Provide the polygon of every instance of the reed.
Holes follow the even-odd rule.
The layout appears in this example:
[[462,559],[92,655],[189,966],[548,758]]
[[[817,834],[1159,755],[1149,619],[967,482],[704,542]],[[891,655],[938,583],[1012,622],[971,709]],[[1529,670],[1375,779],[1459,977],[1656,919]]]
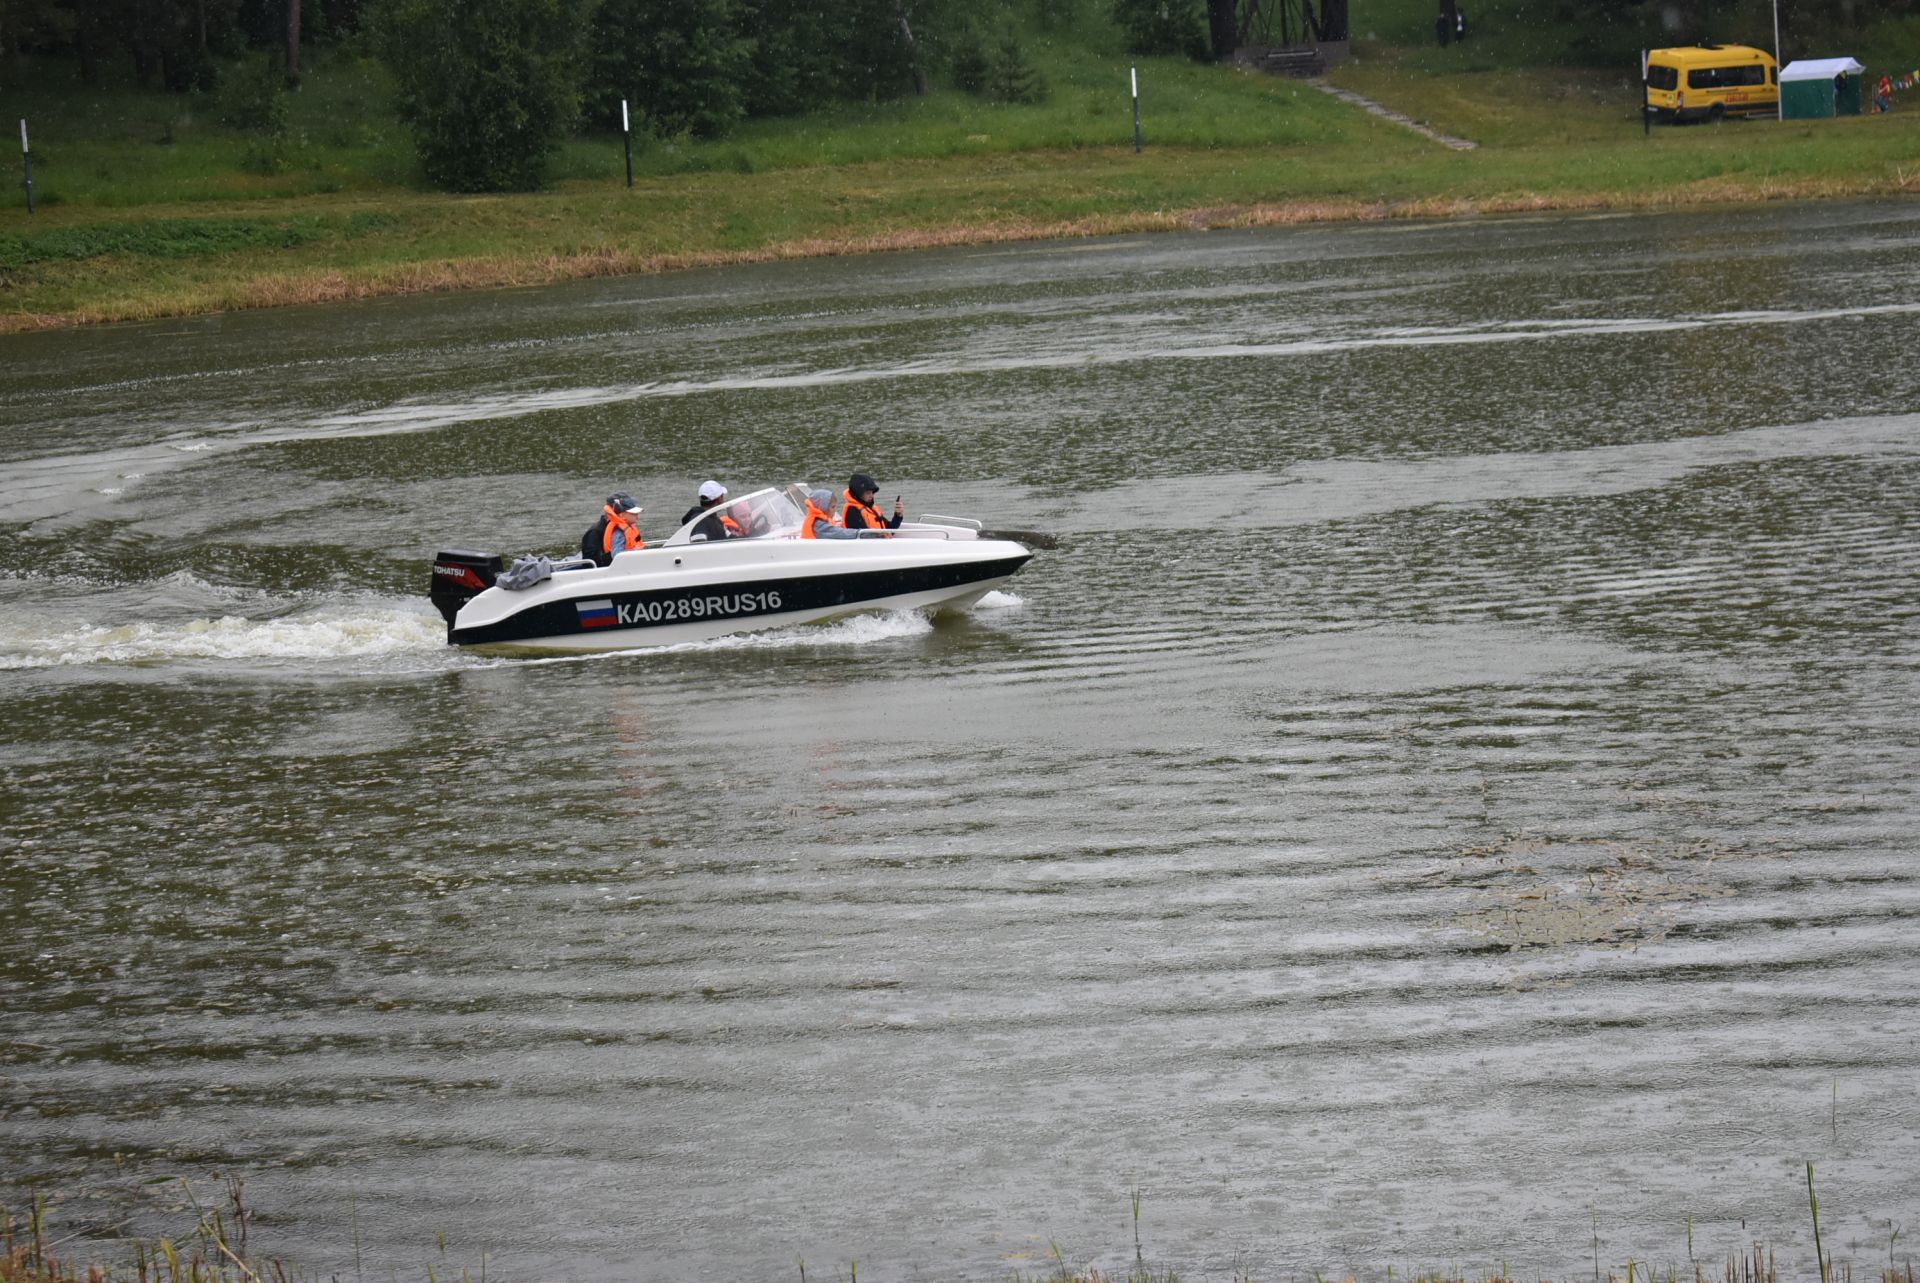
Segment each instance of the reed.
[[[47,1197],[37,1191],[21,1218],[0,1205],[0,1283],[338,1283],[337,1276],[309,1275],[277,1258],[249,1254],[244,1229],[254,1220],[241,1180],[228,1179],[220,1206],[201,1207],[190,1186],[181,1183],[197,1218],[184,1235],[132,1241],[129,1260],[114,1267],[62,1257],[56,1251],[66,1240],[50,1236]],[[1069,1265],[1058,1241],[1048,1240],[1049,1273],[1030,1276],[1016,1270],[1000,1277],[1008,1283],[1181,1283],[1176,1267],[1153,1268],[1145,1260],[1141,1231],[1142,1194],[1131,1191],[1135,1222],[1134,1251],[1124,1273]],[[1689,1221],[1689,1251],[1694,1283],[1780,1283],[1774,1250],[1761,1242],[1726,1256],[1719,1277],[1709,1276],[1693,1253],[1692,1228]],[[1385,1268],[1384,1283],[1515,1283],[1508,1261],[1479,1273],[1456,1266],[1418,1273]],[[1874,1274],[1875,1283],[1917,1283],[1912,1259],[1900,1260],[1901,1228],[1889,1218],[1886,1265]],[[1658,1283],[1661,1271],[1640,1258],[1628,1258],[1620,1267],[1601,1266],[1595,1274],[1600,1283]],[[1816,1229],[1816,1247],[1822,1279],[1830,1283],[1852,1283],[1851,1261],[1832,1262]],[[1313,1283],[1366,1283],[1367,1276],[1309,1271]],[[1236,1260],[1231,1273],[1234,1283],[1257,1283]],[[840,1277],[858,1283],[858,1259],[851,1259]],[[441,1271],[430,1265],[423,1268],[424,1283],[441,1283]],[[1299,1283],[1300,1275],[1271,1276],[1266,1283]],[[794,1257],[801,1283],[808,1279],[805,1259]],[[1817,1204],[1809,1166],[1809,1200],[1817,1222]],[[1676,1269],[1665,1269],[1667,1283],[1680,1283]],[[473,1283],[469,1271],[461,1270],[461,1283]],[[1570,1280],[1540,1279],[1537,1283],[1574,1283]],[[444,1255],[445,1235],[434,1237]],[[486,1278],[487,1258],[482,1253],[482,1280]]]
[[[0,1283],[330,1283],[327,1278],[294,1271],[276,1258],[255,1266],[208,1255],[195,1247],[183,1252],[168,1239],[156,1240],[149,1255],[143,1248],[129,1268],[121,1270],[52,1258],[30,1259],[26,1243],[9,1240],[6,1229],[0,1229]],[[1181,1283],[1177,1271],[1131,1268],[1123,1275],[1091,1267],[1075,1272],[1056,1259],[1056,1271],[1042,1276],[1027,1276],[1016,1271],[1003,1277],[1006,1283]],[[1728,1283],[1778,1283],[1771,1252],[1757,1246],[1752,1252],[1728,1257],[1726,1277]],[[1477,1274],[1448,1270],[1398,1275],[1399,1283],[1511,1283],[1512,1276],[1504,1271]],[[1879,1272],[1878,1283],[1917,1283],[1911,1261]],[[1607,1270],[1601,1283],[1627,1283],[1626,1275]],[[1254,1275],[1235,1268],[1234,1283],[1257,1283]],[[1339,1275],[1336,1283],[1366,1283],[1360,1275]],[[848,1283],[857,1283],[857,1261],[849,1261]],[[1644,1281],[1649,1274],[1636,1262],[1635,1278]],[[434,1283],[437,1276],[428,1266],[424,1283]],[[1565,1280],[1538,1280],[1542,1283],[1569,1283]],[[462,1271],[463,1283],[470,1283],[468,1272]],[[1276,1277],[1268,1283],[1285,1283]],[[1852,1272],[1842,1269],[1843,1279]]]
[[1133,1222],[1134,1254],[1134,1265],[1137,1270],[1144,1271],[1145,1266],[1141,1236],[1141,1219],[1142,1191],[1136,1187],[1131,1192],[1130,1198]]
[[1822,1244],[1819,1220],[1819,1208],[1814,1186],[1814,1164],[1809,1160],[1806,1164],[1806,1177],[1808,1197],[1812,1219],[1815,1247],[1821,1283],[1832,1283],[1829,1265]]

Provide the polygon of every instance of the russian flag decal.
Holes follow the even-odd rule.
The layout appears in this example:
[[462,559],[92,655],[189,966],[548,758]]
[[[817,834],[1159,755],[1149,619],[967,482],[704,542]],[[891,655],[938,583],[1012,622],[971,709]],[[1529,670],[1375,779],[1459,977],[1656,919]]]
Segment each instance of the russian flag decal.
[[618,618],[613,603],[608,599],[575,602],[579,621],[583,628],[611,626],[617,624]]

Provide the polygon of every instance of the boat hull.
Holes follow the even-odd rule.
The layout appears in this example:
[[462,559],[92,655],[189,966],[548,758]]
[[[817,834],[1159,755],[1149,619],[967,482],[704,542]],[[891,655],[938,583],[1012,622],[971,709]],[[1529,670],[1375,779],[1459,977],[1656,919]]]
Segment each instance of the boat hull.
[[459,645],[559,651],[601,651],[668,646],[870,612],[963,607],[1005,582],[1032,557],[1024,545],[998,540],[910,547],[905,541],[865,541],[856,554],[844,543],[823,551],[804,540],[757,549],[701,546],[653,549],[621,555],[609,568],[560,572],[536,589],[517,593],[491,588],[461,609],[449,629],[448,641]]

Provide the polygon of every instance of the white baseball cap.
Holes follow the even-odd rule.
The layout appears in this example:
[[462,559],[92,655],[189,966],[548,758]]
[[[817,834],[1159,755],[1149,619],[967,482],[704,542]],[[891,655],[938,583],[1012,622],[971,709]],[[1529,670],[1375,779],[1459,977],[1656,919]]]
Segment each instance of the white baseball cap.
[[703,500],[712,500],[724,497],[727,493],[727,488],[716,480],[707,480],[701,484],[698,490],[698,497]]

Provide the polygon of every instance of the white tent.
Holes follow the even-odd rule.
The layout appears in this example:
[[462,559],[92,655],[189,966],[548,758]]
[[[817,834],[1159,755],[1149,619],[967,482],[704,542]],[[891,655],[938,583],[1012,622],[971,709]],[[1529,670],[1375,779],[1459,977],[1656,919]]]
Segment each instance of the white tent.
[[1851,57],[1797,60],[1788,64],[1779,71],[1779,81],[1784,82],[1821,79],[1830,80],[1841,73],[1856,75],[1864,74],[1865,66]]
[[1781,70],[1779,76],[1781,118],[1790,120],[1828,118],[1840,115],[1859,116],[1862,109],[1863,64],[1850,57],[1797,60]]

